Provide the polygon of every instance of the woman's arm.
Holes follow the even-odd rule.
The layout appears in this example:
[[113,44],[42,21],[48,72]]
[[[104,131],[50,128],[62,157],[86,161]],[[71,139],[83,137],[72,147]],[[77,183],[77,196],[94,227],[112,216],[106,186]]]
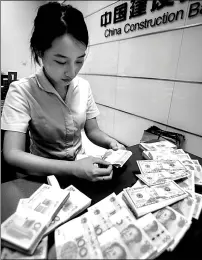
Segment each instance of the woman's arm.
[[[15,167],[20,168],[28,174],[38,176],[46,176],[50,175],[63,176],[74,175],[74,176],[92,181],[104,180],[108,180],[112,178],[112,168],[110,164],[98,158],[91,157],[85,158],[81,160],[76,161],[72,161],[58,160],[45,158],[38,156],[25,152],[25,146],[26,134],[18,132],[12,131],[6,131],[4,137],[4,142],[3,151],[5,160],[11,165]],[[106,168],[99,168],[95,166],[97,164],[102,164],[106,165]]]
[[111,149],[115,150],[120,149],[125,149],[125,147],[114,139],[99,129],[96,118],[92,118],[87,120],[86,121],[84,129],[86,134],[90,141],[99,146],[103,147],[107,149]]
[[63,175],[71,172],[71,162],[64,161],[60,160],[49,159],[41,157],[25,152],[25,148],[26,134],[24,133],[12,131],[6,131],[4,136],[4,140],[3,151],[4,157],[7,162],[8,163],[13,166],[19,168],[23,170],[28,174],[41,176],[56,175]]

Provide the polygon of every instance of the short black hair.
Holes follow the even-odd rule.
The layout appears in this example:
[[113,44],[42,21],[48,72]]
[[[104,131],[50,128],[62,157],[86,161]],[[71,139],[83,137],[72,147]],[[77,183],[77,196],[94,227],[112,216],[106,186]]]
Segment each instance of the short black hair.
[[62,4],[58,2],[48,2],[38,8],[38,11],[34,21],[34,24],[30,41],[30,47],[32,56],[35,62],[40,65],[39,58],[43,56],[44,52],[51,47],[53,40],[65,34],[69,34],[73,36],[77,40],[88,46],[89,37],[87,27],[82,13],[77,9],[69,5]]

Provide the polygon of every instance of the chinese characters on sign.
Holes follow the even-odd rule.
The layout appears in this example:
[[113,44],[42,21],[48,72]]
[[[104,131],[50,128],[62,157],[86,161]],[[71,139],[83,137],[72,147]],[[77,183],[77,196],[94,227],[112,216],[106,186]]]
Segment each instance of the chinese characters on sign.
[[[173,12],[166,12],[162,15],[156,18],[150,19],[145,19],[140,22],[134,23],[126,23],[123,28],[118,28],[108,29],[107,27],[112,24],[117,24],[128,20],[131,21],[135,20],[135,18],[140,17],[145,15],[148,11],[152,13],[158,13],[158,11],[168,7],[174,6],[175,2],[174,0],[152,0],[152,4],[151,9],[147,10],[148,0],[131,0],[130,2],[128,1],[115,6],[113,11],[106,11],[101,17],[101,24],[100,22],[101,27],[105,27],[106,29],[104,34],[106,38],[110,36],[118,35],[122,33],[122,29],[126,33],[157,26],[164,24],[171,23],[176,21],[180,19],[184,19],[186,13],[183,9]],[[190,4],[188,12],[188,19],[202,14],[202,6],[199,0]],[[189,0],[179,0],[179,3],[183,3]]]

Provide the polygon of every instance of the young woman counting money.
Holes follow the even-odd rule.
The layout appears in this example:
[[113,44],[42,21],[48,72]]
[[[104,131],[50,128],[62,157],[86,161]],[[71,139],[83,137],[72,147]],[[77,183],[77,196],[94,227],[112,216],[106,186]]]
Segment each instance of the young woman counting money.
[[[30,47],[33,59],[40,67],[36,74],[12,83],[9,88],[5,102],[2,115],[2,127],[5,131],[3,152],[6,161],[11,165],[23,170],[28,174],[44,176],[48,175],[63,176],[74,175],[74,176],[92,181],[109,180],[112,178],[112,166],[103,160],[93,157],[88,157],[79,160],[75,160],[77,154],[83,152],[81,136],[81,130],[84,128],[87,137],[95,144],[105,148],[115,150],[124,148],[121,144],[107,135],[99,129],[96,119],[99,112],[92,95],[91,89],[87,81],[77,76],[84,62],[88,45],[88,31],[82,13],[78,10],[69,5],[64,5],[57,2],[49,2],[39,7],[34,23],[32,34],[30,41]],[[26,134],[29,129],[30,139],[30,153],[25,151]]]

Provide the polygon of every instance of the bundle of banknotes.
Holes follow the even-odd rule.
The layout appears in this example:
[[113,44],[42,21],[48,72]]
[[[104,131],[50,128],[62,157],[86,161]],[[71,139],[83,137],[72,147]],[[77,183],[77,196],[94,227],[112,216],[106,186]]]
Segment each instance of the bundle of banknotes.
[[2,243],[4,247],[1,258],[4,259],[47,259],[47,235],[61,225],[82,212],[91,205],[91,199],[77,189],[72,184],[65,189],[61,189],[55,177],[56,176],[48,176],[48,183],[51,185],[43,184],[28,198],[20,199],[16,211],[5,221],[1,224],[2,239]]
[[[160,196],[156,196],[155,192],[150,194],[150,200],[148,197],[147,204],[148,207],[154,203],[153,198],[158,197],[156,204],[159,203],[160,206],[146,211],[139,218],[126,199],[124,195],[124,190],[117,195],[113,193],[92,206],[88,208],[88,212],[66,223],[55,230],[55,241],[56,255],[57,259],[146,259],[155,258],[166,250],[171,251],[173,250],[190,227],[193,215],[197,210],[194,198],[190,196],[179,187],[175,185],[173,181],[169,181],[170,185],[164,186],[165,190],[158,191]],[[145,186],[140,180],[135,185],[130,188],[133,191]],[[201,210],[202,204],[202,195],[198,206]],[[139,203],[139,208],[145,208],[145,205]],[[166,203],[162,203],[164,199],[168,199]],[[173,189],[170,194],[168,188]],[[135,200],[133,196],[133,203]],[[178,195],[177,191],[180,191]]]
[[[132,152],[127,150],[121,149],[120,149],[116,151],[112,150],[113,149],[109,149],[101,155],[94,155],[94,156],[102,159],[108,162],[112,165],[116,167],[117,168],[122,167],[131,156],[132,154]],[[78,154],[76,160],[82,159],[89,156],[88,154]]]
[[161,141],[154,143],[142,143],[141,146],[146,150],[143,150],[142,155],[148,161],[142,160],[138,160],[137,163],[139,167],[141,174],[137,176],[147,185],[153,185],[159,183],[163,183],[165,179],[170,179],[176,181],[180,179],[189,179],[189,184],[192,180],[194,181],[193,185],[189,185],[191,188],[195,185],[202,185],[202,167],[198,160],[192,160],[189,155],[182,150],[184,149],[177,149],[177,147],[173,147],[174,145],[168,141]]
[[[137,161],[139,168],[140,166],[141,177],[133,186],[125,189],[117,195],[113,193],[99,202],[88,208],[88,212],[81,216],[61,226],[55,230],[55,246],[57,259],[68,259],[70,258],[79,259],[146,259],[155,258],[165,251],[173,251],[190,227],[193,218],[198,219],[202,208],[202,195],[195,192],[195,174],[188,169],[187,165],[196,166],[196,161],[192,160],[184,151],[176,148],[172,144],[168,146],[167,141],[160,145],[161,153],[169,151],[170,158],[164,157],[159,160],[149,158],[149,161]],[[182,155],[180,158],[174,155]],[[157,149],[153,151],[159,152]]]
[[168,151],[170,149],[177,149],[177,146],[174,144],[166,140],[163,140],[163,141],[148,143],[146,143],[140,142],[139,147],[142,151],[162,151],[166,150]]

